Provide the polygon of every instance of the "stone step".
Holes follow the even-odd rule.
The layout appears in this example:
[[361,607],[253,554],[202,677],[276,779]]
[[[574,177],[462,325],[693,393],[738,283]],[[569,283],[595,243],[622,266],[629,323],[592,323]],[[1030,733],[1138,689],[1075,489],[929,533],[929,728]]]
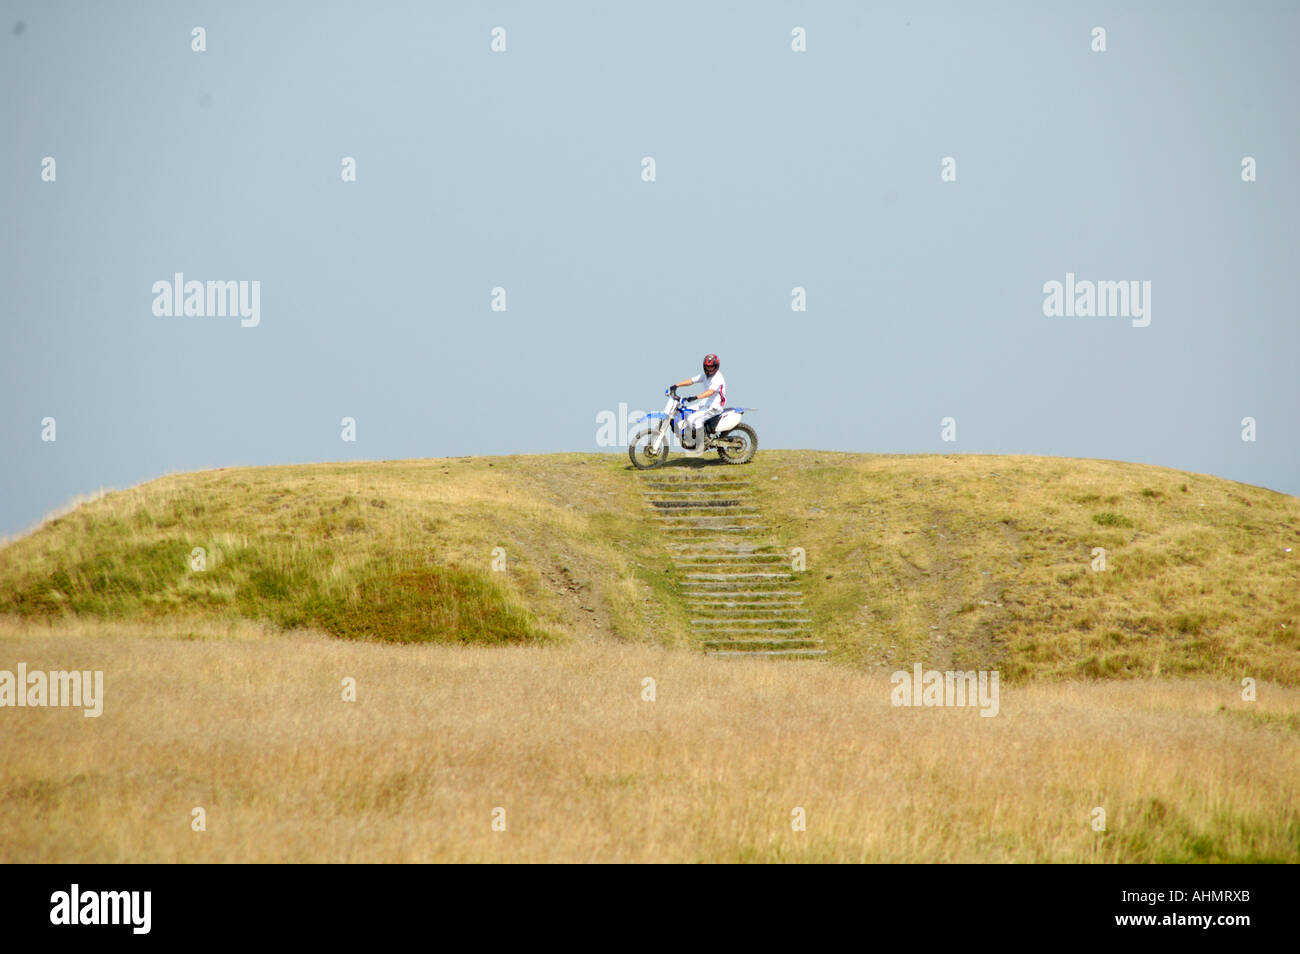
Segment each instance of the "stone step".
[[674,508],[670,509],[655,509],[651,511],[653,517],[661,518],[675,517],[681,519],[688,519],[704,517],[736,516],[748,521],[754,521],[761,520],[760,512],[756,509],[751,512],[746,508],[717,508],[721,511],[716,514],[694,509],[688,510]]
[[701,617],[717,616],[721,618],[733,613],[737,615],[727,617],[738,621],[762,621],[775,616],[779,617],[805,613],[807,608],[800,606],[784,606],[780,605],[770,606],[761,603],[747,604],[740,606],[717,606],[697,605],[693,601],[685,608],[688,613]]
[[741,639],[701,640],[702,645],[709,647],[717,647],[741,649],[746,648],[756,648],[761,646],[795,648],[810,648],[824,644],[824,640],[808,638],[789,638],[787,639]]
[[754,498],[748,494],[723,492],[711,493],[659,492],[651,493],[647,492],[643,494],[647,502],[655,503],[682,504],[734,501],[744,503],[754,503]]
[[687,611],[692,614],[690,625],[712,625],[736,627],[752,627],[774,625],[778,624],[806,630],[812,625],[812,620],[802,616],[791,615],[803,610],[780,610],[767,614],[757,613],[750,615],[728,615],[729,611],[721,611],[707,610],[699,611],[694,607],[688,607]]
[[725,594],[734,593],[747,605],[761,604],[765,606],[780,605],[788,605],[791,600],[802,603],[802,598],[798,591],[781,590],[770,588],[758,588],[746,590],[720,590],[709,584],[702,585],[687,583],[682,588],[683,594],[687,599],[687,606],[694,606],[700,601],[714,600]]
[[[776,619],[792,619],[797,616],[801,618],[807,611],[805,607],[784,608],[780,607],[767,607],[761,604],[755,604],[751,607],[745,607],[746,610],[753,609],[752,613],[731,615],[736,607],[725,610],[719,610],[700,607],[690,604],[683,608],[692,616],[700,619],[711,618],[715,621],[729,621],[738,624],[750,624],[767,623]],[[797,625],[805,625],[806,621],[799,620]]]
[[[722,565],[715,563],[691,565],[674,564],[672,570],[685,576],[682,581],[695,580],[700,574],[716,571],[727,574],[739,573],[753,569],[757,566],[767,566],[763,564],[751,565],[738,564],[733,566]],[[786,574],[778,574],[777,578],[786,579]]]
[[798,615],[803,608],[779,609],[770,612],[757,607],[754,613],[742,612],[736,607],[720,608],[690,606],[689,611],[699,615],[690,620],[691,624],[710,622],[723,622],[735,625],[766,624],[774,621],[802,626],[811,624],[811,619]]
[[691,489],[687,490],[679,489],[642,487],[640,492],[646,500],[687,501],[703,499],[737,499],[752,500],[756,497],[749,489],[737,487],[722,487],[710,489]]
[[697,601],[726,601],[727,595],[734,593],[744,602],[762,600],[766,606],[774,603],[791,604],[801,604],[803,599],[800,590],[789,590],[778,596],[778,591],[770,587],[764,588],[721,590],[711,585],[701,587],[687,583],[685,587],[690,589],[693,596],[692,605]]
[[767,620],[761,613],[769,613],[776,616],[790,615],[790,613],[807,613],[807,607],[799,606],[790,606],[786,603],[740,603],[731,605],[698,603],[691,599],[685,611],[698,616],[728,615],[726,613],[738,613],[730,618],[737,621],[752,620]]
[[777,626],[805,631],[811,626],[811,620],[788,618],[788,614],[776,613],[768,616],[758,615],[741,618],[733,616],[721,617],[710,617],[706,613],[703,617],[690,619],[690,626],[713,626],[725,629],[756,629]]
[[755,564],[762,564],[769,560],[773,563],[785,563],[785,558],[779,554],[748,554],[740,550],[717,551],[707,550],[678,550],[672,547],[664,547],[668,552],[668,559],[675,560],[706,560],[712,558],[732,558],[744,560],[753,560]]
[[715,627],[692,627],[698,631],[711,632],[716,633],[721,632],[728,636],[741,636],[745,635],[756,636],[780,635],[785,636],[806,636],[810,631],[805,627],[758,627],[740,628],[720,630]]
[[645,498],[656,499],[686,500],[701,498],[739,498],[752,499],[754,495],[749,489],[739,486],[725,486],[709,489],[686,489],[643,487],[640,491]]
[[695,541],[688,543],[672,544],[665,546],[668,551],[695,551],[707,546],[717,551],[727,551],[739,553],[763,555],[774,554],[782,554],[783,551],[777,550],[772,544],[761,544],[722,540],[718,541]]
[[685,608],[695,616],[690,622],[708,622],[744,624],[774,622],[778,621],[794,624],[807,624],[813,621],[805,616],[807,608],[799,606],[772,606],[761,604],[752,604],[738,607],[720,608],[704,607],[692,602]]
[[762,633],[809,633],[812,625],[800,620],[788,620],[767,616],[752,616],[744,620],[738,620],[733,617],[726,619],[691,620],[690,625],[695,629],[715,629],[724,634],[745,632]]
[[798,578],[792,573],[758,573],[758,567],[737,567],[735,572],[714,571],[711,567],[678,567],[674,566],[675,571],[680,574],[681,580],[685,584],[726,584],[730,582],[737,585],[754,584],[760,586],[770,586],[774,584],[788,584],[792,586],[798,586]]
[[750,533],[761,528],[754,526],[737,526],[661,526],[660,529],[664,532],[671,532],[678,533],[682,532],[737,533]]
[[785,617],[779,616],[761,616],[706,618],[689,619],[690,625],[695,626],[703,626],[707,625],[719,628],[728,629],[735,627],[746,627],[753,628],[751,624],[768,623],[796,626],[800,624],[808,624],[812,622],[811,618]]
[[720,573],[761,573],[767,576],[797,576],[798,572],[788,568],[784,560],[748,560],[734,556],[672,556],[672,565],[678,569],[689,569],[693,571],[709,572],[715,569]]
[[662,523],[668,521],[741,520],[755,520],[759,512],[757,509],[733,508],[718,508],[719,512],[715,513],[699,510],[687,512],[676,510],[658,511],[654,513],[654,518]]
[[751,599],[758,599],[777,596],[801,596],[800,590],[792,590],[759,589],[755,590],[721,590],[715,588],[729,584],[715,583],[705,583],[703,584],[687,584],[682,587],[685,595],[703,598],[713,596],[739,596]]
[[779,614],[772,616],[721,617],[710,617],[694,618],[689,621],[692,627],[712,627],[723,633],[741,629],[753,629],[773,627],[790,628],[806,631],[811,627],[811,620],[806,618],[793,618]]
[[717,486],[732,487],[752,487],[752,482],[746,478],[740,477],[735,478],[710,476],[711,477],[701,477],[694,475],[687,475],[679,477],[662,474],[644,474],[638,475],[643,483],[650,485],[663,485],[673,487],[713,487]]
[[726,600],[692,599],[688,607],[693,610],[733,610],[745,612],[798,612],[804,609],[802,601],[789,599],[769,600]]
[[[675,563],[671,566],[675,571],[687,574],[688,578],[694,578],[701,574],[715,573],[734,575],[757,569],[778,569],[779,564],[728,563],[721,561],[709,561],[692,564]],[[783,578],[790,574],[784,573],[777,573],[773,575]]]
[[[712,574],[690,571],[683,572],[678,585],[689,587],[704,588],[729,587],[742,591],[749,590],[753,592],[768,593],[772,587],[786,586],[793,592],[799,592],[796,579],[790,574],[771,574],[763,576],[754,576],[739,574]],[[676,568],[680,573],[684,568]]]
[[789,650],[748,650],[744,651],[730,650],[706,650],[706,654],[712,656],[742,657],[746,656],[755,657],[819,657],[827,655],[827,651],[823,649],[793,649]]
[[674,559],[734,559],[750,561],[788,562],[791,558],[782,552],[767,550],[760,552],[753,547],[737,542],[737,545],[728,547],[719,542],[701,540],[690,544],[682,544],[675,548],[669,548]]
[[693,511],[705,509],[719,509],[728,511],[745,510],[757,512],[758,508],[746,502],[731,500],[720,500],[716,501],[650,501],[650,504],[658,510],[671,511]]
[[753,514],[738,514],[729,512],[720,514],[686,514],[670,512],[668,513],[657,513],[653,516],[661,525],[670,524],[689,526],[707,529],[714,526],[747,525],[752,529],[760,529],[760,524],[748,522],[756,519]]
[[[707,550],[685,542],[685,545],[669,546],[663,548],[668,551],[668,558],[674,560],[704,560],[713,559],[750,560],[756,563],[789,563],[789,558],[783,554],[756,554],[752,551],[740,550],[720,550],[714,545],[705,545]],[[681,551],[681,546],[689,547]]]
[[689,583],[680,587],[684,596],[691,600],[704,599],[733,594],[742,598],[755,601],[775,597],[799,596],[799,591],[774,588],[770,583],[744,590],[722,589],[729,584],[721,583]]
[[747,503],[755,503],[755,497],[746,491],[731,491],[727,490],[707,491],[686,491],[643,490],[642,495],[647,502],[656,501],[675,503],[679,502],[683,503],[716,501],[721,500],[739,501]]
[[710,581],[725,581],[748,580],[758,581],[771,580],[791,580],[794,576],[793,571],[789,572],[742,572],[730,573],[718,572],[714,573],[702,572],[686,573],[685,580],[705,582]]
[[733,494],[723,494],[718,496],[647,496],[646,501],[652,507],[757,507],[758,503],[747,496],[737,496]]
[[715,623],[721,625],[746,625],[763,623],[808,624],[813,621],[804,615],[807,611],[802,607],[769,607],[758,605],[740,608],[722,609],[707,609],[692,604],[686,608],[693,616],[691,623]]
[[[754,515],[734,514],[721,514],[704,516],[692,515],[688,516],[676,515],[672,517],[661,517],[654,522],[661,529],[685,529],[705,533],[716,531],[722,533],[740,529],[750,538],[766,532],[767,528],[762,524],[755,522],[759,518]],[[701,542],[710,538],[700,537]]]
[[687,501],[699,499],[743,499],[747,501],[755,500],[755,495],[746,488],[726,487],[707,488],[686,490],[676,490],[669,488],[642,488],[641,493],[645,499],[678,500]]
[[752,563],[721,561],[702,561],[695,563],[672,563],[673,570],[693,573],[714,571],[730,573],[763,568],[775,569],[781,564]]
[[720,552],[701,550],[699,551],[683,551],[676,554],[674,559],[680,561],[717,560],[735,561],[776,562],[786,562],[786,558],[781,554],[772,553],[772,554],[747,553],[736,551],[724,551]]

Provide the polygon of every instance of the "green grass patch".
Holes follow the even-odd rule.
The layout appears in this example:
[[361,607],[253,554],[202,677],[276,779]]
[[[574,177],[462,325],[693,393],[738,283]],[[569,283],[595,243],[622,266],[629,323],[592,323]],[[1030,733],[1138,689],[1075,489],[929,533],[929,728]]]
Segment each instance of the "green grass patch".
[[1092,515],[1092,520],[1096,523],[1102,526],[1131,528],[1133,525],[1132,521],[1121,515],[1111,512],[1103,512]]
[[349,594],[318,597],[302,607],[303,622],[308,622],[343,638],[366,638],[397,642],[442,642],[498,644],[545,641],[550,636],[535,624],[528,613],[513,604],[484,573],[437,565],[403,569],[384,563],[369,569]]

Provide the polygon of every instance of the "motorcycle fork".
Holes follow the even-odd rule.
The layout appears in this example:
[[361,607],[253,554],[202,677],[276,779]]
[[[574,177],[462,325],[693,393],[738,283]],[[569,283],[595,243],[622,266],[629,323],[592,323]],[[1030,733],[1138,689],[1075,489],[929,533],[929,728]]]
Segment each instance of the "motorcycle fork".
[[652,442],[652,453],[657,455],[666,442],[670,439],[669,435],[671,428],[671,423],[665,419],[661,423],[657,433]]

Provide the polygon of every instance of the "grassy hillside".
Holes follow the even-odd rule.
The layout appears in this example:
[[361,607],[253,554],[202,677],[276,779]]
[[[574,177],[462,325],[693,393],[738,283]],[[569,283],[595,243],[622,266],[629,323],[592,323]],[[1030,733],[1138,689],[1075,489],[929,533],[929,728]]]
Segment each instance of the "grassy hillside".
[[[768,505],[789,545],[803,545],[809,553],[807,592],[827,636],[849,662],[890,666],[917,660],[941,669],[1001,667],[1005,677],[1100,677],[1198,673],[1237,679],[1247,676],[1300,685],[1300,499],[1218,478],[1123,462],[1015,456],[873,456],[808,453],[777,456],[765,464],[771,471]],[[1094,548],[1105,548],[1105,571],[1093,571]]]
[[[635,491],[627,480],[618,498],[584,476],[597,470],[596,461],[575,456],[229,469],[168,477],[83,505],[0,551],[0,610],[38,619],[70,615],[119,620],[180,616],[196,620],[264,620],[285,628],[318,628],[334,635],[396,641],[525,642],[611,629],[629,637],[636,586],[625,551],[631,537],[646,536]],[[197,546],[206,550],[206,569],[195,571],[191,555]],[[491,569],[503,549],[504,570]]]
[[[1006,680],[1183,674],[1300,684],[1300,499],[1216,478],[1117,462],[996,456],[891,456],[765,451],[741,473],[752,481],[777,545],[806,550],[808,607],[835,660],[856,667],[1000,668]],[[246,619],[365,640],[510,643],[602,638],[687,647],[689,609],[675,591],[677,579],[624,456],[549,455],[228,469],[167,477],[87,503],[0,549],[0,613],[27,619],[165,620],[234,625]],[[712,461],[677,460],[669,469],[722,470]],[[206,550],[206,569],[192,569],[195,547]],[[1097,547],[1106,549],[1106,570],[1091,568]]]

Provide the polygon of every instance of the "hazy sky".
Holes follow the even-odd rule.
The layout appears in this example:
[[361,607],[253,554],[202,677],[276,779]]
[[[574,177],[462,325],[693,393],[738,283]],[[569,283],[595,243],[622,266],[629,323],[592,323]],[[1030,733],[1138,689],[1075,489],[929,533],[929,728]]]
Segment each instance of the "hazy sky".
[[[720,354],[731,402],[751,406],[762,447],[890,452],[1008,452],[1131,460],[1201,471],[1299,494],[1296,277],[1300,258],[1300,3],[652,3],[0,3],[0,261],[4,264],[0,345],[0,534],[20,531],[75,495],[182,471],[231,465],[595,449],[599,411],[660,406],[665,385],[696,372],[706,350]],[[155,317],[153,286],[180,271],[187,280],[260,282],[259,324],[242,328],[239,318]],[[1044,316],[1045,282],[1150,281],[1150,321]],[[940,420],[956,418],[957,442],[942,442]],[[341,418],[356,418],[356,442],[342,441]],[[356,158],[356,182],[342,182],[342,158]],[[807,312],[792,311],[793,288],[806,288]],[[1256,419],[1257,441],[1242,441],[1242,418]],[[793,28],[806,29],[806,53],[791,50]],[[493,27],[505,28],[506,52],[492,52]],[[1258,181],[1242,181],[1245,156],[1255,157]],[[941,181],[943,158],[956,159],[956,181]],[[496,286],[506,288],[507,311],[490,309]],[[642,157],[654,157],[656,181],[643,181]],[[206,30],[206,52],[193,51],[193,27]],[[56,419],[56,441],[42,441],[44,418]],[[1105,28],[1106,52],[1092,52],[1096,26]],[[55,159],[55,181],[42,180],[44,157]]]

